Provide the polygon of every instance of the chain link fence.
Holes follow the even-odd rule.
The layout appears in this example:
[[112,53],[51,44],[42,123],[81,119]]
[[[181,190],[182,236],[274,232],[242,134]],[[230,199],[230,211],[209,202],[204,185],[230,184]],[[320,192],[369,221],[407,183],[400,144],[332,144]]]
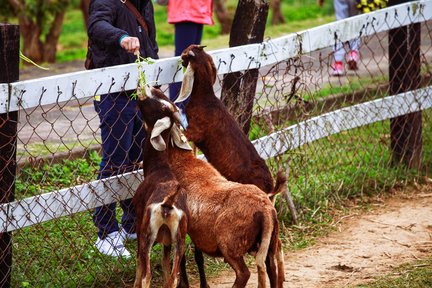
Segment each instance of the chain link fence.
[[[432,162],[432,132],[430,107],[432,103],[432,1],[422,1],[387,9],[309,30],[281,40],[275,39],[262,44],[209,52],[213,56],[219,75],[214,90],[221,96],[225,74],[238,71],[241,82],[246,68],[258,69],[258,81],[252,110],[236,109],[237,119],[251,112],[249,135],[261,156],[266,159],[272,172],[282,169],[288,174],[288,187],[298,218],[304,224],[323,221],[329,209],[351,198],[357,199],[383,193],[429,176]],[[10,171],[16,154],[16,175],[12,184],[15,190],[13,203],[4,197],[0,209],[0,233],[4,251],[12,254],[12,263],[4,256],[0,258],[0,286],[6,285],[9,276],[13,287],[132,287],[135,275],[136,241],[127,241],[127,247],[133,256],[129,259],[115,259],[101,255],[94,246],[98,234],[92,220],[94,207],[132,197],[143,177],[133,160],[119,170],[123,172],[101,181],[97,181],[101,152],[100,120],[94,108],[95,96],[102,94],[126,98],[136,79],[129,67],[91,72],[86,71],[30,81],[23,81],[12,88],[17,99],[1,104],[10,108],[16,106],[19,113],[17,121],[16,144],[6,139],[16,150],[2,156],[1,176]],[[334,47],[343,44],[347,54],[350,49],[347,41],[354,38],[361,40],[358,70],[347,70],[344,76],[332,76]],[[157,65],[147,78],[156,82],[168,93],[166,84],[182,78],[175,59]],[[293,222],[293,216],[284,200],[277,203],[283,230]],[[0,123],[0,130],[11,120],[9,111],[1,111],[6,120]],[[159,259],[161,252],[155,247],[152,260]],[[259,59],[250,57],[259,48]],[[86,78],[86,82],[74,81],[74,77]],[[159,262],[153,261],[156,275]],[[118,217],[122,217],[122,210],[117,208]],[[7,235],[12,235],[12,241],[7,243]],[[8,136],[2,131],[1,138]],[[5,188],[11,192],[12,185]]]

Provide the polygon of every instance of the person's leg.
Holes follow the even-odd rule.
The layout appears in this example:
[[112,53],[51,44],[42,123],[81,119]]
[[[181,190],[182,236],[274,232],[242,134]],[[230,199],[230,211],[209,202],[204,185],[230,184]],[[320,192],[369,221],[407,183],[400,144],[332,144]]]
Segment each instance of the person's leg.
[[[184,50],[192,44],[200,45],[201,41],[203,29],[203,24],[199,24],[191,22],[181,22],[175,24],[175,56],[179,56]],[[169,96],[172,101],[177,99],[181,86],[181,82],[177,82],[169,85]],[[181,102],[179,106],[182,110],[184,107]]]
[[[123,94],[116,93],[109,95],[103,95],[98,103],[95,103],[95,108],[99,115],[101,122],[100,126],[102,143],[102,160],[100,164],[98,179],[101,179],[120,174],[129,169],[130,163],[128,156],[128,152],[131,146],[132,140],[132,134],[133,120],[136,109],[132,109],[128,106],[129,98]],[[116,218],[115,207],[115,203],[95,208],[93,219],[95,226],[99,229],[98,234],[99,238],[104,239],[108,234],[120,230]]]
[[[132,141],[129,153],[129,162],[131,163],[131,167],[130,171],[137,169],[139,164],[143,160],[142,152],[144,144],[145,134],[141,112],[135,108],[137,104],[136,105],[136,100],[131,100],[129,104],[129,109],[133,109],[136,113],[133,118],[131,130],[132,130]],[[122,228],[125,232],[129,234],[133,234],[136,232],[135,227],[136,218],[135,211],[131,198],[126,200],[120,202],[121,208],[123,209],[122,224]]]
[[[335,12],[336,20],[341,20],[350,17],[350,0],[334,0],[334,8]],[[337,62],[342,62],[344,59],[345,55],[345,51],[344,46],[342,42],[338,41],[339,42],[335,44],[334,49],[334,61]]]
[[[358,68],[359,55],[360,41],[360,37],[359,37],[349,41],[349,51],[347,55],[347,59],[346,59],[349,71],[350,70],[357,70]],[[352,0],[348,2],[348,6],[349,4],[348,11],[349,17],[355,16],[359,13],[356,7],[356,1]]]

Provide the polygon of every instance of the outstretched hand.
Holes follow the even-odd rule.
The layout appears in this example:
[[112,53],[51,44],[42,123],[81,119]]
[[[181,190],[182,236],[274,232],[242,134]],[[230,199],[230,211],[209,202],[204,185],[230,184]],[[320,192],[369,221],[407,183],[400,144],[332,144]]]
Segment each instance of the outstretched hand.
[[139,39],[136,37],[132,37],[126,36],[128,37],[124,37],[121,41],[120,46],[128,52],[130,53],[134,53],[135,54],[139,52],[140,46]]

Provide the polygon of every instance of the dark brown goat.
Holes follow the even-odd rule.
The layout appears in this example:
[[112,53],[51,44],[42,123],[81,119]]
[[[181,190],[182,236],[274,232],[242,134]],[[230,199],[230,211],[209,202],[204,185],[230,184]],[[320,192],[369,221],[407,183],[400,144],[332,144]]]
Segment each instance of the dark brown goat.
[[[147,133],[151,136],[146,138],[143,154],[144,158],[143,164],[145,179],[138,188],[133,200],[137,217],[137,229],[138,245],[136,277],[134,287],[150,287],[151,280],[150,257],[150,252],[154,242],[162,244],[164,248],[163,265],[165,288],[172,288],[177,286],[177,279],[181,261],[184,254],[184,246],[187,229],[187,214],[183,191],[171,170],[168,161],[168,156],[164,146],[169,137],[169,131],[164,128],[174,121],[170,118],[176,110],[174,104],[170,107],[162,104],[158,101],[154,100],[142,93],[138,102],[138,106],[143,116]],[[173,268],[170,275],[170,251],[172,242],[176,248]],[[157,116],[151,111],[161,111]]]
[[[264,160],[260,157],[252,144],[224,105],[216,96],[213,89],[213,85],[216,81],[217,71],[212,59],[199,45],[192,45],[183,51],[181,57],[183,64],[187,69],[178,101],[182,101],[190,97],[185,110],[189,124],[186,133],[187,138],[195,144],[204,154],[209,162],[225,177],[229,180],[245,184],[253,184],[271,196],[283,192],[286,188],[286,177],[282,172],[278,172],[275,185],[273,185],[273,178]],[[195,250],[195,257],[199,268],[205,266],[201,263],[203,258],[199,250]],[[201,283],[200,288],[207,288],[204,270],[199,269]]]
[[286,187],[286,177],[282,172],[278,172],[275,186],[270,172],[265,162],[259,155],[253,145],[224,105],[216,96],[213,89],[217,74],[216,68],[211,57],[204,51],[202,46],[196,45],[191,45],[181,53],[183,64],[187,69],[178,101],[182,101],[190,97],[185,110],[189,125],[186,131],[187,138],[195,144],[204,154],[209,162],[224,176],[231,181],[247,184],[254,184],[266,193],[277,194],[283,191]]
[[[229,263],[236,273],[236,280],[233,287],[245,287],[249,277],[250,273],[243,259],[245,253],[256,253],[256,262],[258,269],[259,287],[265,287],[266,277],[266,265],[271,287],[282,287],[284,279],[284,269],[282,249],[278,233],[278,223],[275,210],[267,194],[262,191],[254,185],[249,185],[228,181],[210,164],[196,158],[187,146],[187,140],[182,134],[179,128],[174,124],[171,130],[171,140],[165,141],[168,152],[171,170],[186,191],[186,203],[188,215],[188,232],[195,246],[211,256],[222,257]],[[173,106],[159,91],[154,90],[162,105]],[[155,117],[161,114],[161,106],[154,105],[151,111],[146,111]]]

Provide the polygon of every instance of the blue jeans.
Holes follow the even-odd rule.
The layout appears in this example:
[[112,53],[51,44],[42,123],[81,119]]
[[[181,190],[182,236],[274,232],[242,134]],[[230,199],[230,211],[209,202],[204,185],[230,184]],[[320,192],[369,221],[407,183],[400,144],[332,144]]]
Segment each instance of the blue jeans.
[[[144,144],[145,135],[141,113],[137,108],[136,100],[131,100],[125,92],[101,95],[100,101],[94,101],[94,107],[100,118],[100,123],[102,146],[102,160],[100,164],[98,179],[102,179],[134,170],[142,159],[142,148]],[[98,234],[99,238],[103,239],[109,234],[120,229],[115,213],[116,203],[111,204],[95,208],[93,219],[94,223],[98,229]],[[120,201],[123,214],[121,221],[123,230],[124,229],[129,233],[135,232],[135,211],[131,199]]]
[[[200,44],[202,36],[203,30],[203,24],[200,24],[192,22],[180,22],[175,24],[175,56],[179,56],[184,50],[192,44]],[[181,86],[181,82],[177,82],[169,85],[169,96],[172,101],[178,98]],[[187,100],[177,104],[178,107],[184,110]]]

